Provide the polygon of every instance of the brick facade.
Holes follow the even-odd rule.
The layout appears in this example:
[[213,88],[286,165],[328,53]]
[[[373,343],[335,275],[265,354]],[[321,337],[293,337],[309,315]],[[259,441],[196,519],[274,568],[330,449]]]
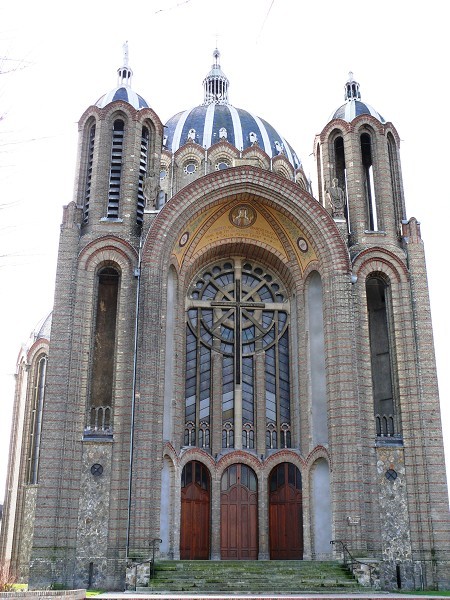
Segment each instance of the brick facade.
[[[243,152],[222,140],[207,150],[189,140],[173,154],[163,149],[163,127],[155,112],[120,101],[88,108],[79,122],[80,138],[74,199],[63,212],[39,453],[39,478],[32,486],[25,478],[26,446],[32,433],[29,392],[17,392],[14,425],[10,474],[14,483],[5,506],[2,558],[34,589],[56,582],[69,586],[124,589],[127,560],[148,555],[152,539],[160,539],[159,556],[180,559],[183,468],[192,461],[204,464],[209,474],[210,512],[209,559],[221,560],[222,482],[229,466],[246,465],[257,477],[257,558],[271,558],[270,479],[275,467],[288,462],[301,474],[303,560],[334,557],[330,540],[343,540],[355,555],[380,562],[380,582],[387,589],[395,589],[400,575],[403,587],[448,587],[450,531],[439,405],[424,252],[417,220],[406,220],[399,156],[399,138],[394,126],[369,115],[360,115],[350,123],[337,118],[328,123],[314,143],[319,165],[319,200],[311,196],[302,168],[295,170],[283,154],[272,159],[258,145]],[[219,345],[212,343],[210,408],[211,444],[203,448],[185,442],[186,316],[188,293],[194,278],[225,263],[234,265],[237,279],[244,268],[257,269],[280,281],[287,294],[289,327],[290,418],[288,447],[266,445],[265,349],[255,353],[253,388],[255,448],[246,448],[238,435],[233,447],[223,447],[221,414],[223,366]],[[115,340],[112,397],[100,410],[111,419],[106,427],[92,427],[90,397],[98,311],[98,281],[102,271],[118,275]],[[395,432],[378,431],[374,412],[373,367],[366,283],[372,276],[384,282]],[[113,125],[119,119],[124,125],[118,218],[106,218]],[[146,172],[153,195],[146,205],[142,226],[136,220],[143,127],[149,131]],[[361,135],[370,136],[377,229],[368,227],[367,176],[361,157]],[[327,201],[327,191],[346,155],[346,216],[337,215]],[[242,388],[235,383],[234,426],[239,434]],[[88,157],[88,132],[96,124],[94,154]],[[187,159],[203,166],[191,177],[185,169]],[[87,172],[91,168],[89,213],[86,208]],[[25,372],[19,371],[18,390],[29,385]],[[238,223],[239,209],[254,222]],[[163,207],[157,207],[156,194],[165,193]],[[215,163],[226,160],[229,168],[216,170]]]

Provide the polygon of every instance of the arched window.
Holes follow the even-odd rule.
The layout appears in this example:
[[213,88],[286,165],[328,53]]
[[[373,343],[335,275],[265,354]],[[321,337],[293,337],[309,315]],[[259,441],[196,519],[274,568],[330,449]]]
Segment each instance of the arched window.
[[95,136],[96,127],[94,123],[89,129],[88,144],[87,156],[86,173],[86,178],[84,200],[84,204],[83,221],[86,225],[89,219],[89,211],[91,188],[93,164]]
[[124,121],[118,118],[114,123],[113,130],[110,169],[109,190],[108,197],[107,218],[119,218],[119,207],[121,180],[123,152],[124,128]]
[[[138,224],[142,224],[144,210],[146,203],[145,190],[145,186],[147,174],[148,164],[149,131],[147,127],[143,127],[141,132],[140,155],[139,177],[138,186],[138,195],[136,219]],[[155,202],[154,197],[151,201]]]
[[45,391],[47,360],[46,354],[39,356],[34,364],[34,370],[32,378],[30,425],[29,432],[29,439],[27,457],[27,469],[26,480],[28,484],[36,484],[38,480],[38,472],[40,448],[41,432]]
[[405,217],[403,203],[403,198],[400,171],[400,164],[397,147],[393,135],[389,132],[387,136],[388,151],[391,180],[392,194],[394,206],[396,224],[399,231],[400,231],[401,222]]
[[89,414],[86,433],[90,434],[95,433],[106,434],[111,433],[114,368],[118,293],[119,289],[119,273],[113,267],[106,267],[101,270],[98,275],[97,305],[94,332],[94,341],[91,382]]
[[[338,185],[341,189],[345,191],[345,198],[347,200],[348,196],[347,191],[347,178],[345,156],[344,145],[344,141],[342,136],[337,136],[334,141],[334,149],[335,171],[335,176],[338,180]],[[348,222],[349,229],[350,231],[350,226],[348,209],[348,205],[347,201],[346,202],[344,208],[344,214]]]
[[395,411],[393,368],[393,360],[390,340],[389,321],[389,301],[388,286],[385,280],[380,276],[373,275],[366,280],[366,290],[372,375],[372,383],[375,423],[377,436],[385,436],[389,437],[399,433]]
[[363,133],[360,138],[361,154],[364,178],[364,187],[366,203],[367,221],[367,228],[371,231],[377,231],[379,228],[379,216],[377,212],[375,193],[373,166],[372,143],[371,136],[367,133]]
[[[205,268],[195,277],[188,291],[186,337],[185,431],[183,444],[210,448],[212,444],[217,448],[256,448],[257,435],[267,449],[291,446],[289,342],[289,303],[281,282],[264,268],[251,262],[237,258]],[[220,421],[221,439],[212,440],[212,415]],[[257,414],[266,415],[259,421],[261,431],[257,431]],[[256,383],[262,378],[263,383],[257,394]],[[220,431],[217,423],[213,430]]]

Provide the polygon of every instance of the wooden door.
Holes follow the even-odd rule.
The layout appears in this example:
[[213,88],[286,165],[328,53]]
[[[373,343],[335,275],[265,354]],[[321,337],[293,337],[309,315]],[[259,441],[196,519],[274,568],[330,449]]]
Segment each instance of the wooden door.
[[303,558],[303,538],[302,497],[301,474],[294,464],[282,463],[273,469],[269,478],[269,511],[270,559],[275,560],[297,560]]
[[180,559],[193,560],[209,559],[210,549],[210,474],[204,465],[195,461],[186,464],[182,472],[181,493],[181,520],[180,543]]
[[255,472],[244,464],[231,465],[223,474],[221,484],[221,560],[256,560],[258,556],[258,530],[257,481]]

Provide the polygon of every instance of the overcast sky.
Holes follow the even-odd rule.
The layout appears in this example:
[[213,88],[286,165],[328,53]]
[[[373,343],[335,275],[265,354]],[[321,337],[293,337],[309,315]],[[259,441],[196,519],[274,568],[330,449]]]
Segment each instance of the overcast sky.
[[129,41],[129,63],[134,73],[132,84],[165,123],[174,114],[203,102],[202,82],[213,62],[212,52],[217,44],[221,53],[221,67],[230,80],[229,98],[232,104],[256,114],[271,123],[295,149],[316,189],[312,157],[314,136],[322,130],[332,112],[343,103],[344,85],[350,69],[361,86],[362,98],[396,126],[401,138],[401,158],[408,216],[420,219],[427,260],[447,457],[450,464],[450,390],[448,290],[445,268],[446,232],[442,229],[449,207],[447,117],[449,47],[445,3],[440,0],[415,5],[405,0],[372,2],[321,0],[150,0],[61,2],[25,0],[0,9],[0,117],[0,229],[0,312],[2,341],[0,348],[0,503],[4,489],[13,398],[15,365],[18,352],[36,326],[51,310],[62,207],[72,201],[77,145],[77,122],[87,107],[116,85],[116,70],[122,63],[122,43]]

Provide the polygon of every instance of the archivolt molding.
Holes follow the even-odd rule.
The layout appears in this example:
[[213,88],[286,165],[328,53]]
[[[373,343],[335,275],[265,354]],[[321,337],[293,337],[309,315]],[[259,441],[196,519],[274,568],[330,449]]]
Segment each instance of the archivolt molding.
[[304,472],[306,465],[305,461],[301,455],[297,451],[289,449],[283,449],[268,457],[264,462],[264,466],[266,473],[269,473],[278,465],[286,462],[294,464],[302,472]]
[[380,135],[386,135],[390,130],[399,144],[400,138],[394,126],[391,122],[381,123],[377,118],[367,114],[363,114],[356,117],[349,123],[343,119],[334,119],[329,122],[318,136],[316,136],[316,144],[318,139],[324,144],[326,140],[335,129],[340,130],[343,137],[348,134],[358,131],[366,124],[370,126]]
[[244,464],[250,467],[257,473],[261,470],[261,461],[254,455],[246,452],[242,450],[235,450],[224,455],[220,458],[216,465],[217,473],[220,477],[226,469],[230,466],[234,464]]
[[127,271],[131,271],[137,263],[138,256],[136,251],[132,246],[120,238],[111,236],[104,236],[91,242],[81,250],[78,259],[80,268],[86,270],[93,270],[100,264],[104,262],[113,262],[117,263],[123,273]]
[[[149,263],[152,257],[158,256],[161,269],[171,262],[170,256],[179,246],[187,251],[209,219],[228,202],[231,210],[233,204],[249,204],[256,209],[260,206],[278,217],[280,228],[285,230],[286,236],[292,240],[293,233],[286,231],[288,227],[294,227],[305,234],[297,238],[299,246],[295,252],[308,252],[312,247],[314,254],[310,259],[327,261],[337,271],[350,272],[348,252],[337,231],[335,223],[325,209],[311,196],[298,185],[271,172],[247,166],[214,172],[195,181],[178,192],[165,206],[156,218],[145,242],[143,257],[143,263]],[[258,240],[253,236],[253,240],[265,245],[267,251],[271,252],[273,244],[265,244],[264,240]],[[243,228],[237,237],[238,241],[247,236]],[[223,238],[210,241],[217,244],[223,243]],[[183,256],[178,261],[178,269],[183,261]],[[191,212],[195,206],[195,214]],[[304,237],[306,244],[300,238]]]
[[321,458],[325,459],[328,463],[330,472],[332,471],[332,464],[331,457],[327,449],[322,445],[318,445],[310,452],[306,459],[305,464],[310,471],[316,461]]
[[81,117],[78,123],[79,130],[83,129],[91,116],[95,117],[96,121],[112,121],[117,118],[124,118],[125,120],[138,122],[151,124],[157,134],[162,135],[163,131],[163,125],[158,115],[150,108],[144,108],[137,110],[127,102],[121,100],[117,100],[108,104],[105,108],[100,108],[94,105],[88,107]]
[[370,248],[359,253],[355,258],[353,264],[353,272],[365,281],[367,276],[374,272],[379,272],[384,273],[389,277],[391,281],[401,282],[405,282],[409,280],[409,273],[407,268],[406,261],[402,260],[398,255],[384,248]]
[[38,354],[42,352],[48,355],[49,347],[49,341],[45,338],[40,338],[35,341],[29,349],[26,354],[28,363],[32,363],[35,359]]

